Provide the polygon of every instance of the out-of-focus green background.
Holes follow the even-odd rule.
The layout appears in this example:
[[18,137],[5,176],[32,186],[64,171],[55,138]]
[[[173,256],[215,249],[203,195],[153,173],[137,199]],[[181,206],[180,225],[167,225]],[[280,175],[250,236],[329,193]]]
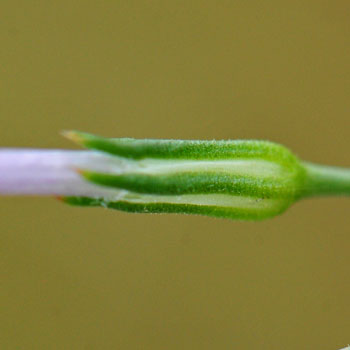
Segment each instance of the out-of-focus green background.
[[[1,0],[0,8],[0,147],[76,148],[57,134],[63,129],[76,129],[113,137],[209,139],[256,138],[282,142],[304,159],[329,164],[349,166],[350,133],[350,1],[192,1],[87,1]],[[69,207],[51,198],[2,198],[0,203],[0,349],[340,349],[350,342],[350,201],[345,198],[310,200],[297,204],[281,217],[260,223],[246,223],[192,216],[127,214],[115,211]]]

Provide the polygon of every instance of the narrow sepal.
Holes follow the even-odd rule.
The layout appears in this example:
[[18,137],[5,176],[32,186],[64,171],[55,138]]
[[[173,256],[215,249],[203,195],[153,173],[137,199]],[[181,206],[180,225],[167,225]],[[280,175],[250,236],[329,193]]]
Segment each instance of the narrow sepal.
[[79,206],[90,206],[94,207],[99,206],[105,208],[115,209],[131,213],[167,213],[188,214],[203,215],[212,217],[233,219],[247,221],[255,221],[270,218],[282,213],[288,208],[289,204],[277,205],[275,207],[262,209],[246,209],[225,207],[204,205],[179,204],[163,203],[133,203],[126,201],[120,201],[114,202],[84,197],[66,197],[62,200],[70,205]]
[[107,138],[76,131],[65,131],[63,135],[78,144],[85,147],[98,150],[122,157],[134,159],[138,160],[147,158],[164,159],[193,159],[197,160],[240,159],[260,159],[274,162],[288,167],[295,164],[297,160],[293,154],[286,148],[281,145],[267,141],[253,140],[222,140],[218,141],[182,140],[144,139],[122,138]]
[[137,193],[167,195],[196,194],[225,194],[254,197],[259,198],[269,198],[290,199],[294,198],[295,193],[290,178],[277,180],[272,178],[268,179],[245,176],[238,176],[229,174],[215,173],[182,173],[167,175],[155,175],[133,174],[113,175],[87,171],[80,171],[81,175],[88,180],[96,184],[123,189]]

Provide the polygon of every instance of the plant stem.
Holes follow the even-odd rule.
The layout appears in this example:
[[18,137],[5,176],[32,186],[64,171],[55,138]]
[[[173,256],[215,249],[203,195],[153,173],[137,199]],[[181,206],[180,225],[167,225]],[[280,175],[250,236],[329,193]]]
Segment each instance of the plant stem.
[[319,165],[307,162],[304,162],[303,165],[306,171],[306,181],[305,186],[302,191],[301,197],[335,195],[350,195],[350,169],[346,168],[330,166]]

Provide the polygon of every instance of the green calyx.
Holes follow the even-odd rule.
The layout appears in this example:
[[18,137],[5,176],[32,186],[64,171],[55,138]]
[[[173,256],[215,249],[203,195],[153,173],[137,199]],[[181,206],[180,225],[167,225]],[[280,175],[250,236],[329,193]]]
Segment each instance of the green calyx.
[[104,173],[94,172],[88,169],[78,171],[86,180],[97,185],[120,191],[118,198],[84,197],[67,197],[63,200],[71,205],[90,206],[99,206],[131,212],[154,213],[172,213],[197,214],[243,220],[257,220],[271,217],[281,213],[297,200],[303,197],[317,194],[319,188],[329,186],[312,166],[301,162],[287,149],[280,145],[265,141],[200,141],[162,140],[110,139],[79,132],[68,132],[64,135],[85,147],[121,158],[130,165],[129,170]]

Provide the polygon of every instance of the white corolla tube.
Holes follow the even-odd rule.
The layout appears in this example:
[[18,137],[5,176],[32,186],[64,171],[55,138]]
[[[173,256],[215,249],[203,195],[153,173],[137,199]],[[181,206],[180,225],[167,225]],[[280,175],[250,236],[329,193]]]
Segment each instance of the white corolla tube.
[[34,149],[0,149],[0,195],[43,195],[66,196],[87,196],[107,198],[111,200],[116,200],[123,191],[102,187],[87,181],[79,174],[77,170],[90,170],[106,173],[120,174],[133,167],[130,163],[118,158],[99,152],[89,151],[56,150]]

